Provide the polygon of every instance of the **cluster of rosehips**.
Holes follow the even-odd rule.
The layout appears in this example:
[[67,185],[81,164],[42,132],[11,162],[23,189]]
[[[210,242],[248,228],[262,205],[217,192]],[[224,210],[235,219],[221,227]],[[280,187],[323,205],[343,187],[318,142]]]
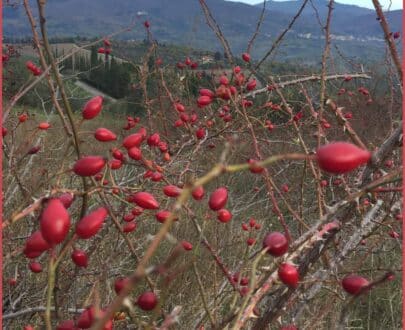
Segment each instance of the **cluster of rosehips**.
[[224,208],[227,202],[228,198],[228,191],[226,187],[221,187],[217,189],[210,195],[210,196],[208,204],[210,209],[214,211],[217,211],[217,219],[221,222],[225,223],[229,222],[232,218],[232,213],[228,210]]
[[365,96],[369,96],[370,94],[368,90],[369,89],[365,89],[367,88],[361,86],[361,87],[358,88],[358,92],[363,95]]
[[[263,248],[267,248],[267,253],[275,257],[279,257],[285,254],[288,250],[288,241],[284,234],[277,232],[273,232],[265,236],[263,243]],[[299,279],[299,273],[297,269],[294,265],[288,263],[284,263],[279,266],[278,271],[278,276],[281,281],[288,286],[295,289],[298,285]],[[356,275],[349,275],[342,279],[341,283],[344,290],[349,293],[353,295],[357,295],[370,284],[368,280],[363,277]]]
[[98,50],[99,55],[100,54],[104,54],[109,55],[111,52],[111,43],[108,39],[104,39],[103,41],[104,47],[100,47]]
[[127,122],[126,126],[123,127],[124,130],[130,130],[130,129],[135,127],[137,123],[138,124],[140,122],[140,118],[138,117],[134,118],[131,116],[127,116]]
[[[18,116],[18,125],[19,125],[25,122],[29,119],[29,117],[27,113],[23,113],[19,115]],[[47,130],[49,127],[50,129],[50,124],[46,122],[42,122],[36,127],[40,130]],[[27,154],[35,154],[39,151],[41,147],[39,146],[34,146],[28,150]],[[8,131],[6,127],[2,127],[2,137],[4,138],[8,133]]]
[[176,65],[177,68],[181,70],[186,68],[187,67],[188,67],[193,70],[197,69],[198,67],[198,62],[194,61],[193,61],[188,57],[187,57],[184,62],[178,62]]
[[[64,241],[69,231],[71,225],[70,216],[67,210],[73,202],[73,195],[66,193],[57,198],[53,198],[46,202],[46,205],[43,210],[40,217],[40,230],[35,231],[27,240],[23,252],[27,258],[32,259],[39,257],[44,252],[56,246]],[[75,234],[82,239],[88,239],[96,235],[101,228],[108,214],[107,208],[101,207],[91,212],[76,223]],[[75,264],[80,267],[87,267],[87,256],[84,251],[79,251],[75,250],[72,255],[72,259]],[[41,272],[42,268],[40,264],[36,262],[30,262],[30,269],[34,272]]]
[[[253,218],[251,218],[248,224],[244,223],[242,223],[242,230],[245,231],[251,231],[252,229],[259,230],[261,229],[261,225],[260,223],[256,223],[256,220]],[[251,246],[255,244],[256,240],[255,238],[251,237],[250,237],[246,240],[246,244],[249,246]]]
[[[174,106],[175,110],[179,113],[179,119],[177,119],[174,123],[174,127],[179,128],[177,127],[181,127],[185,125],[190,125],[192,126],[196,124],[198,120],[198,114],[193,111],[190,115],[186,112],[186,108],[185,107],[180,101],[175,101]],[[204,128],[203,127],[199,127],[195,132],[196,137],[201,140],[205,137],[206,133]]]
[[[283,255],[288,251],[289,245],[288,241],[284,234],[277,232],[272,232],[265,236],[263,243],[263,248],[267,248],[267,253],[275,257],[279,257]],[[280,280],[285,284],[290,287],[295,288],[298,286],[299,277],[299,273],[297,268],[293,265],[288,263],[282,263],[278,269],[278,275]]]
[[31,61],[27,61],[26,63],[26,67],[34,76],[38,76],[41,75],[42,71],[39,67],[38,67]]
[[2,53],[2,61],[3,65],[9,61],[11,57],[19,57],[20,55],[14,47],[15,46],[10,45],[6,45],[7,50],[6,51],[5,53]]
[[[204,88],[199,90],[199,96],[197,100],[197,104],[199,108],[203,108],[206,106],[210,105],[213,101],[215,97],[225,100],[229,100],[233,96],[237,94],[237,90],[235,86],[229,86],[221,83],[219,87],[217,88],[215,93],[208,89]],[[241,102],[244,107],[248,107],[253,105],[253,101],[243,99]],[[238,86],[244,84],[244,78],[241,74],[234,77],[242,77],[234,83]],[[251,90],[256,87],[256,80],[251,80],[246,86]]]
[[232,279],[233,284],[242,286],[241,291],[241,295],[243,296],[247,294],[249,290],[249,288],[247,287],[249,283],[249,278],[247,277],[241,277],[239,272],[236,273],[232,275]]
[[262,106],[265,108],[270,108],[272,110],[276,111],[280,111],[281,109],[281,105],[279,104],[274,103],[270,101],[268,102],[267,102]]
[[[101,317],[105,314],[105,310],[100,310],[98,314],[94,306],[89,306],[80,314],[76,320],[65,320],[61,322],[57,325],[56,330],[62,330],[89,329],[93,325],[96,319]],[[135,303],[139,306],[138,307],[146,311],[153,310],[157,305],[158,301],[156,295],[152,292],[147,291],[140,295]],[[117,279],[114,286],[117,293],[118,294],[128,280],[129,279]],[[113,330],[113,321],[111,318],[103,327],[104,330]],[[120,320],[125,318],[125,313],[121,313],[117,319]],[[32,326],[26,326],[23,330],[33,330]]]
[[[65,239],[70,227],[70,217],[63,203],[55,197],[48,202],[41,216],[41,230],[36,232],[28,241],[25,251],[26,256],[34,258],[50,248],[60,243]],[[344,173],[350,171],[367,162],[371,156],[369,152],[347,143],[332,143],[322,147],[318,150],[316,155],[318,164],[323,170],[333,173]],[[106,209],[102,207],[92,212],[77,223],[76,234],[81,238],[89,238],[95,235],[101,227],[108,213]],[[80,176],[93,176],[99,173],[105,165],[105,158],[98,156],[89,156],[78,159],[73,168],[74,173]],[[231,220],[232,213],[224,208],[228,198],[228,191],[224,186],[216,190],[211,194],[208,204],[211,210],[217,211],[218,220],[225,223]],[[127,136],[123,141],[123,145],[127,150],[130,157],[134,159],[143,159],[139,148],[141,143],[147,138],[145,129],[141,130],[137,133]],[[139,192],[131,196],[131,200],[144,209],[158,209],[159,205],[154,196],[147,192]],[[92,119],[101,111],[102,103],[102,97],[95,97],[85,104],[82,114],[84,119]],[[155,133],[148,137],[147,142],[150,147],[162,147],[159,135]],[[103,130],[97,132],[97,136],[100,140],[109,141],[117,137]],[[193,197],[200,200],[205,193],[201,187],[193,191]],[[158,220],[162,222],[169,218],[170,212],[162,212],[157,215]],[[113,155],[121,160],[123,155],[116,149]],[[160,181],[156,177],[154,181]],[[165,193],[169,193],[167,187]],[[177,195],[176,191],[173,195]]]
[[[30,259],[38,258],[41,254],[64,241],[70,229],[70,216],[67,210],[73,202],[73,196],[69,194],[64,194],[57,198],[53,198],[47,201],[40,217],[40,230],[35,231],[27,240],[23,253]],[[322,170],[332,173],[339,174],[348,172],[369,161],[372,154],[349,143],[339,142],[326,145],[317,150],[316,159],[319,166]],[[141,143],[146,140],[148,145],[152,148],[157,147],[163,152],[167,152],[168,145],[160,139],[159,134],[155,133],[148,137],[145,129],[141,128],[138,132],[125,137],[122,145],[127,151],[129,157],[135,160],[142,160],[142,154],[140,150]],[[75,234],[82,239],[89,239],[98,233],[108,215],[108,210],[104,207],[99,207],[84,217],[76,223]],[[128,198],[142,209],[136,208],[131,212],[131,216],[125,215],[123,220],[129,223],[122,229],[126,232],[134,231],[136,227],[135,216],[140,214],[143,209],[154,210],[159,209],[159,204],[151,193],[145,192],[137,192]],[[86,156],[75,162],[73,169],[74,173],[80,176],[95,176],[102,170],[106,163],[105,158],[98,156]],[[228,198],[228,191],[226,187],[220,187],[211,194],[208,203],[211,210],[216,211],[218,220],[225,223],[231,220],[232,213],[224,208]],[[282,233],[274,232],[267,235],[263,242],[263,246],[269,254],[278,257],[286,253],[288,249],[288,240]],[[284,263],[279,266],[278,273],[280,280],[285,284],[294,288],[298,285],[299,277],[298,271],[294,265]],[[82,113],[83,119],[89,120],[97,116],[101,111],[103,99],[98,95],[86,103]],[[157,305],[157,299],[154,293],[150,292],[139,297],[138,304],[142,309],[151,310]],[[74,263],[80,267],[86,267],[88,263],[86,252],[75,248],[71,256]],[[95,133],[95,138],[99,141],[103,142],[116,140],[116,134],[104,128],[98,128]],[[348,293],[357,292],[353,287],[364,287],[366,281],[345,279],[343,286]],[[199,105],[206,106],[212,102],[214,93],[206,89],[200,90]],[[171,185],[163,187],[164,195],[171,197],[178,197],[181,192],[181,188]],[[170,211],[162,210],[156,213],[156,219],[160,222],[166,221],[171,215]],[[201,200],[205,194],[202,186],[192,190],[193,199]],[[117,149],[113,149],[113,156],[115,161],[123,161],[123,153]],[[153,181],[160,181],[162,177],[159,171],[153,172],[149,170],[149,174]],[[30,269],[34,272],[42,272],[42,266],[36,262],[31,262]],[[183,240],[182,245],[185,250],[192,250],[192,244]],[[253,159],[251,170],[258,172],[263,170],[256,166]],[[259,229],[260,225],[250,220],[249,227]],[[47,129],[51,125],[47,123],[41,123],[38,128]],[[181,103],[176,103],[176,109],[182,113]],[[136,120],[128,120],[129,126],[135,126]],[[28,118],[22,114],[18,120],[24,121]],[[119,168],[121,165],[111,163],[111,168]],[[227,80],[221,79],[221,86],[226,86]],[[196,133],[198,138],[202,138],[204,133]],[[282,190],[288,192],[288,187]],[[153,165],[149,161],[146,165]]]

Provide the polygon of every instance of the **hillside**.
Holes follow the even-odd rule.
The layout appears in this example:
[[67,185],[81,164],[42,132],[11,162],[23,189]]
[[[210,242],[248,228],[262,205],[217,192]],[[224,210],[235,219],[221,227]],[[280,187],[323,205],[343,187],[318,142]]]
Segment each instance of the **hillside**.
[[[208,27],[198,1],[180,0],[157,0],[153,1],[139,0],[120,0],[118,7],[115,2],[105,0],[93,1],[65,0],[55,0],[48,3],[47,7],[48,27],[51,36],[79,36],[91,37],[111,33],[129,25],[133,21],[138,22],[132,31],[121,34],[117,37],[126,40],[141,40],[145,38],[145,31],[142,22],[147,19],[151,22],[151,30],[154,37],[161,43],[179,44],[199,49],[222,52],[222,48],[215,35]],[[366,47],[369,59],[381,57],[383,40],[379,24],[371,10],[355,6],[336,4],[332,21],[332,33],[341,50],[353,56],[363,56]],[[308,62],[317,63],[319,55],[319,49],[323,44],[320,26],[314,16],[314,7],[322,19],[327,13],[326,0],[317,0],[308,5],[303,14],[289,33],[278,59],[298,59]],[[261,6],[252,6],[245,4],[220,0],[207,0],[207,3],[230,43],[233,52],[240,53],[246,49],[247,43],[255,29],[257,20],[261,12]],[[298,9],[302,1],[279,2],[269,1],[267,5],[268,9],[256,44],[261,45],[254,48],[252,55],[257,57],[264,54],[268,49],[269,45],[286,26]],[[14,8],[5,7],[3,13],[4,26],[3,33],[6,38],[29,35],[30,31],[22,6]],[[401,31],[402,10],[386,13],[393,31]],[[289,45],[293,39],[294,46]]]

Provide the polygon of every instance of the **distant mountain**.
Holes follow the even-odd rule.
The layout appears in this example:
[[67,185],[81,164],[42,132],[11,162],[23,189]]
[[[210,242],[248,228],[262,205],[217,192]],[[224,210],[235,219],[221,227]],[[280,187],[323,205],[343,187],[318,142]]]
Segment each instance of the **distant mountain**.
[[[268,0],[266,3],[266,9],[291,14],[295,14],[301,6],[303,2],[302,0],[279,1]],[[346,15],[355,16],[361,16],[367,14],[373,14],[375,10],[373,10],[355,5],[340,4],[339,2],[335,2],[333,9],[335,15],[342,16]],[[318,12],[321,17],[326,17],[328,10],[328,0],[312,0],[312,3]],[[304,10],[303,14],[308,15],[313,15],[315,11],[313,7],[310,2]],[[262,7],[264,4],[260,3],[255,6]]]
[[[375,11],[371,9],[365,8],[355,5],[342,4],[335,2],[333,6],[333,14],[331,22],[331,32],[338,35],[350,35],[360,37],[381,37],[382,32],[380,26],[377,21]],[[311,0],[312,4],[308,3],[303,12],[301,17],[306,21],[311,19],[315,20],[318,14],[323,24],[326,22],[329,0]],[[279,1],[270,0],[266,2],[266,8],[269,14],[273,12],[276,14],[280,12],[288,14],[292,16],[296,14],[303,3],[303,0]],[[402,10],[396,10],[385,14],[394,31],[401,29]],[[306,32],[319,32],[319,25],[316,27],[311,24],[306,26],[299,25]],[[263,8],[263,3],[255,5],[259,8]],[[312,31],[313,27],[317,29]]]
[[[222,51],[222,47],[214,34],[207,25],[198,0],[52,0],[48,0],[46,10],[48,28],[50,36],[102,36],[130,25],[132,21],[137,20],[137,26],[130,32],[120,34],[117,38],[129,40],[146,38],[145,30],[142,24],[145,19],[150,20],[153,36],[161,43],[168,43],[184,45],[199,49]],[[382,45],[383,37],[379,24],[372,10],[354,6],[335,3],[332,21],[332,31],[335,44],[349,56],[362,56],[366,53],[370,59],[382,53],[384,49]],[[257,20],[261,12],[261,5],[253,6],[241,3],[221,0],[205,0],[228,40],[235,55],[246,50],[247,44],[256,27]],[[311,3],[308,3],[307,8],[289,33],[278,55],[278,59],[292,59],[307,62],[318,62],[322,45],[322,32]],[[260,33],[252,51],[254,58],[263,55],[277,35],[286,27],[304,0],[283,2],[267,1],[267,10]],[[8,37],[18,37],[30,35],[30,30],[22,5],[14,9],[3,5],[3,36]],[[401,31],[402,21],[402,11],[391,11],[387,16],[394,31]],[[324,21],[327,11],[327,0],[312,0],[320,18]],[[32,7],[36,8],[36,1],[30,0]]]

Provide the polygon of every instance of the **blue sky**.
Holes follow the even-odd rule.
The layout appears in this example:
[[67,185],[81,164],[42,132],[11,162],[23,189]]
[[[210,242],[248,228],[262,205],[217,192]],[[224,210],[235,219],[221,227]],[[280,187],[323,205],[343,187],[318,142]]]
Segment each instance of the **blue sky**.
[[[371,0],[337,0],[336,2],[340,3],[357,5],[362,7],[373,8],[374,8]],[[403,3],[402,5],[402,0],[380,0],[380,2],[384,9],[387,9],[391,1],[392,5],[391,8],[392,10],[397,9],[402,9]],[[232,1],[245,2],[243,3],[253,4],[262,3],[262,0],[230,0]],[[284,1],[282,0],[275,0],[278,1]]]

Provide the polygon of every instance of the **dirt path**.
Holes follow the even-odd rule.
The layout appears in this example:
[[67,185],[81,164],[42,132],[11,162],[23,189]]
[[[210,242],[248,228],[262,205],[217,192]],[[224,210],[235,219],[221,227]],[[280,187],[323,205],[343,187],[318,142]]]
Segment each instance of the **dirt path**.
[[75,83],[75,85],[83,89],[89,93],[94,96],[99,95],[113,103],[117,102],[117,99],[114,98],[106,94],[90,85],[82,81],[78,80]]

